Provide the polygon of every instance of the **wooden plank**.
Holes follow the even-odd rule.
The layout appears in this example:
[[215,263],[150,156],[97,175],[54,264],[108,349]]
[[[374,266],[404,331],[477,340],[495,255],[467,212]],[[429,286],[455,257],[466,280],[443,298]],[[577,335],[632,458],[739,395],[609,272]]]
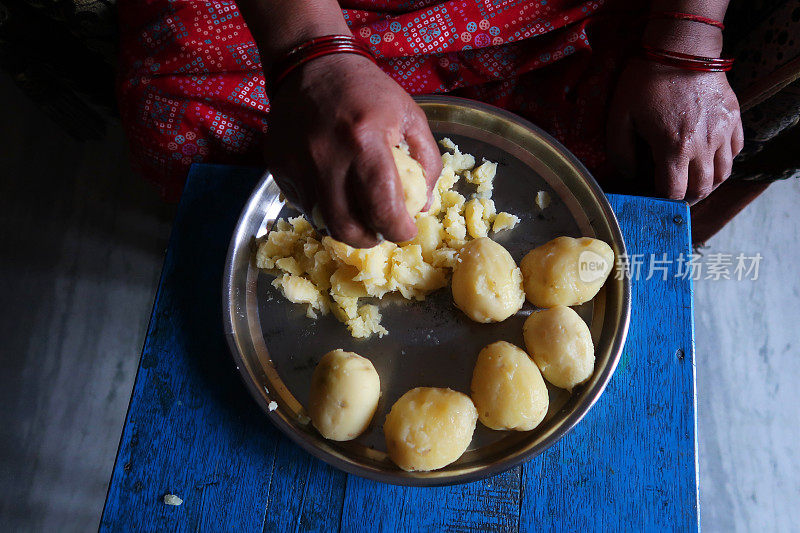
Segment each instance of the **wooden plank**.
[[338,527],[346,479],[346,474],[313,457],[297,445],[285,438],[281,438],[278,447],[264,522],[264,530],[281,532],[292,531],[315,531],[326,532]]
[[[524,466],[521,531],[697,530],[699,526],[696,465],[694,367],[691,280],[675,278],[676,269],[673,263],[666,282],[658,275],[647,281],[648,269],[633,284],[633,303],[630,331],[621,362],[606,391],[584,420],[567,436],[542,455]],[[630,255],[655,253],[659,260],[664,252],[673,261],[679,253],[689,254],[688,207],[682,203],[611,195],[610,199],[620,221]]]
[[[148,333],[101,524],[101,530],[179,531],[190,530],[223,530],[254,531],[261,530],[277,446],[283,437],[268,423],[246,391],[229,354],[222,329],[220,293],[222,270],[229,240],[240,210],[258,177],[259,170],[224,167],[194,168],[176,218]],[[168,506],[161,501],[165,493],[175,494],[184,500],[181,506]]]
[[342,514],[341,531],[377,531],[386,532],[445,531],[468,532],[509,531],[518,530],[520,491],[520,468],[517,467],[499,475],[468,484],[432,488],[404,487],[383,484],[349,475]]

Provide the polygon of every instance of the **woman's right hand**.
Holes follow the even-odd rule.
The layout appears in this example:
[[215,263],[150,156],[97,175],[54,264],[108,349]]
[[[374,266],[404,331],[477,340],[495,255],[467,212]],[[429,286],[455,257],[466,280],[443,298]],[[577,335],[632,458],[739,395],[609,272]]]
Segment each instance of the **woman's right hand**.
[[422,166],[430,193],[441,171],[441,157],[423,111],[404,90],[367,58],[352,54],[338,54],[320,57],[295,70],[281,84],[272,98],[265,149],[267,163],[286,197],[309,214],[317,204],[331,237],[356,247],[371,247],[379,242],[378,234],[396,242],[412,239],[417,227],[406,211],[402,188],[390,149],[405,139],[413,156]]

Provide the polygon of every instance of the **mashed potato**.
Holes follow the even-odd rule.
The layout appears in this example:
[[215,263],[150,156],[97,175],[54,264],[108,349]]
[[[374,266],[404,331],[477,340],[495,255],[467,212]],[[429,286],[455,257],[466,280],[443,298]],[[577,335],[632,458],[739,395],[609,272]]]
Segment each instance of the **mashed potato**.
[[421,165],[409,154],[407,144],[399,147],[393,147],[392,151],[399,178],[402,184],[405,204],[410,216],[413,217],[422,210],[427,201],[427,185]]
[[[449,139],[443,139],[440,144],[449,151],[442,155],[443,169],[434,189],[431,207],[425,212],[417,213],[415,217],[418,232],[413,240],[398,244],[386,241],[370,249],[357,249],[328,237],[321,237],[303,216],[278,221],[265,239],[260,241],[255,254],[256,266],[277,275],[273,283],[289,301],[307,306],[307,317],[313,318],[330,313],[345,324],[353,337],[361,338],[389,333],[381,324],[381,315],[376,305],[359,305],[361,298],[380,298],[389,293],[397,293],[408,300],[424,300],[427,294],[447,285],[448,276],[458,263],[458,251],[471,239],[485,237],[490,233],[513,228],[520,219],[511,213],[498,212],[490,196],[497,167],[495,163],[484,161],[476,167],[475,157],[464,153]],[[408,212],[413,213],[423,206],[427,199],[419,194],[424,184],[419,178],[418,165],[402,147],[393,151],[401,178],[405,185]],[[469,199],[452,188],[462,179],[478,187]]]

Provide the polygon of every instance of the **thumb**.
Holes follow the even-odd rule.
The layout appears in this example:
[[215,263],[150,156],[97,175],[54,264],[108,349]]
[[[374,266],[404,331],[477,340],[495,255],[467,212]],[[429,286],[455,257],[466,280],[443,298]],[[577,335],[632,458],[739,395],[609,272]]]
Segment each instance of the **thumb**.
[[422,167],[428,190],[428,199],[430,204],[430,195],[441,173],[442,167],[442,160],[440,152],[431,131],[424,113],[416,104],[408,119],[403,133],[411,155]]

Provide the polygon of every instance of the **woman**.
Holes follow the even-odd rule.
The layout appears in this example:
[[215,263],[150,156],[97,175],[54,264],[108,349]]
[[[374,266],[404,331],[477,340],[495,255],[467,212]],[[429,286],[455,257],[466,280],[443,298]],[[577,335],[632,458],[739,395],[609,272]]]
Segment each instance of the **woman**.
[[[588,165],[606,188],[653,191],[665,197],[697,202],[730,176],[732,161],[744,145],[738,103],[723,72],[699,72],[640,58],[640,43],[664,51],[716,58],[722,51],[721,22],[728,4],[726,0],[656,0],[644,11],[634,1],[404,0],[242,0],[235,4],[158,0],[145,6],[123,1],[120,6],[124,49],[120,96],[134,156],[144,172],[159,181],[167,194],[176,195],[192,161],[236,162],[257,160],[262,133],[266,132],[265,157],[288,197],[309,209],[318,203],[332,236],[358,247],[375,245],[378,233],[394,241],[408,240],[416,230],[405,211],[388,147],[406,139],[432,187],[440,169],[439,153],[423,115],[408,93],[449,93],[481,100],[515,111],[551,132]],[[346,53],[323,55],[292,70],[280,84],[272,86],[273,65],[295,47],[319,36],[351,33],[377,57],[377,65],[361,55]],[[672,11],[705,17],[696,20],[672,16]],[[270,99],[265,98],[265,72],[270,82]]]

